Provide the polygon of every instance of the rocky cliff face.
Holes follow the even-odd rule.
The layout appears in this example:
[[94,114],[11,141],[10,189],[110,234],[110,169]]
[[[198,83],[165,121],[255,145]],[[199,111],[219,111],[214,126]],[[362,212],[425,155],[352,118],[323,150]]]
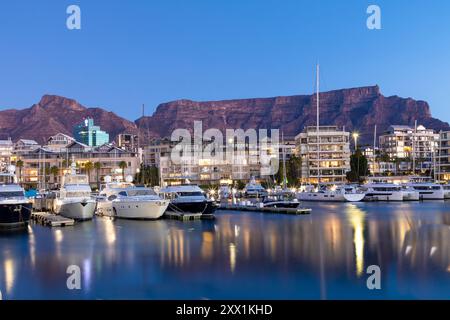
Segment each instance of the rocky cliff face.
[[80,123],[84,118],[89,117],[93,118],[94,122],[113,137],[122,132],[137,133],[136,125],[132,122],[124,119],[111,112],[106,111],[100,108],[86,108],[74,100],[58,96],[50,95],[45,95],[38,103],[26,109],[18,110],[13,109],[0,111],[0,139],[6,139],[10,136],[14,141],[20,138],[24,138],[33,139],[41,143],[45,142],[47,138],[59,132],[73,136],[72,130],[75,124]]
[[[223,131],[228,128],[236,129],[261,128],[277,128],[282,130],[285,136],[293,137],[300,132],[307,126],[316,124],[316,95],[300,95],[269,98],[200,102],[181,100],[160,104],[153,116],[140,118],[136,122],[140,128],[145,128],[154,136],[169,136],[174,129],[179,128],[192,129],[194,120],[202,120],[204,131],[208,128],[217,128]],[[359,131],[361,143],[372,143],[375,123],[379,134],[384,131],[392,124],[413,125],[415,120],[426,126],[437,130],[450,129],[449,124],[432,117],[427,103],[423,101],[416,101],[409,98],[405,99],[396,96],[386,97],[382,95],[378,86],[372,86],[324,92],[320,94],[320,124],[344,126],[347,131]]]
[[[114,138],[118,133],[138,133],[138,127],[144,137],[169,137],[174,129],[180,128],[193,129],[194,120],[203,120],[203,129],[217,128],[225,132],[225,129],[274,128],[281,129],[286,137],[292,137],[302,131],[305,126],[316,124],[316,95],[305,95],[203,102],[181,100],[160,104],[152,116],[140,118],[133,123],[101,108],[86,108],[74,100],[52,95],[44,95],[40,102],[27,109],[19,110],[12,109],[0,111],[0,139],[11,137],[14,141],[20,138],[34,139],[42,143],[51,135],[60,132],[72,135],[72,127],[86,117],[90,117]],[[432,117],[427,103],[409,98],[405,99],[396,96],[386,97],[381,94],[378,86],[372,86],[326,92],[320,93],[320,125],[332,125],[345,126],[347,131],[359,131],[361,143],[372,143],[375,123],[379,134],[392,124],[413,125],[415,120],[427,127],[437,130],[450,130],[449,124]]]

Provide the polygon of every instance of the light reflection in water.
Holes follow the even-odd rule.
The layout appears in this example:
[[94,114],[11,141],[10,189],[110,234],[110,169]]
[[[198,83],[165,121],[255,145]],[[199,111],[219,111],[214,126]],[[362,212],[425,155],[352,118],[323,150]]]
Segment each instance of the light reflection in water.
[[383,274],[383,297],[404,297],[411,292],[417,297],[445,297],[443,291],[450,292],[450,217],[443,218],[450,207],[450,203],[441,204],[431,203],[386,204],[378,203],[346,204],[310,204],[314,212],[308,216],[295,216],[248,213],[219,213],[215,221],[182,222],[176,221],[132,221],[101,219],[78,224],[71,228],[52,229],[34,225],[25,236],[12,237],[0,236],[0,283],[11,298],[73,298],[73,294],[61,287],[66,278],[65,270],[69,264],[76,264],[83,268],[83,285],[86,289],[78,297],[98,299],[131,298],[280,298],[354,298],[373,298],[373,292],[368,292],[365,283],[365,267],[374,264],[381,266]]
[[6,289],[6,292],[8,295],[11,294],[12,289],[14,285],[15,275],[15,270],[14,261],[11,259],[6,259],[4,262],[4,273]]
[[347,213],[350,222],[353,228],[353,240],[355,253],[356,271],[356,275],[360,277],[363,273],[364,263],[364,212],[355,205],[349,204],[347,208]]

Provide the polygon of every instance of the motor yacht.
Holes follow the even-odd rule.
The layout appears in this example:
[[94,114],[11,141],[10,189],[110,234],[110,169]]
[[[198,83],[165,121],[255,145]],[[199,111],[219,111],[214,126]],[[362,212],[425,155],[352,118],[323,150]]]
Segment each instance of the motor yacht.
[[96,207],[96,201],[91,196],[92,190],[89,183],[87,175],[80,174],[76,174],[75,164],[74,163],[71,172],[71,173],[64,175],[62,181],[62,185],[53,202],[53,212],[62,216],[76,220],[89,220],[93,218]]
[[362,201],[365,196],[364,193],[359,191],[355,186],[347,185],[343,185],[339,186],[332,186],[330,189],[325,186],[320,186],[319,188],[315,188],[312,186],[306,186],[303,191],[297,193],[297,199],[301,201],[312,201],[335,202],[357,202]]
[[160,195],[166,199],[170,200],[169,208],[168,210],[184,214],[185,213],[200,213],[204,216],[212,216],[217,208],[218,206],[215,202],[207,198],[205,192],[201,188],[196,185],[190,184],[184,185],[168,186],[160,190]]
[[129,176],[125,182],[116,181],[111,183],[111,177],[105,177],[106,184],[102,188],[97,199],[97,215],[104,216],[127,219],[134,219],[151,220],[160,218],[169,206],[169,201],[161,198],[151,188],[135,186],[131,182],[133,177]]
[[411,182],[405,185],[408,187],[410,187],[419,193],[419,196],[421,200],[443,200],[445,197],[445,191],[442,185],[430,182]]
[[403,201],[404,197],[404,194],[401,186],[396,184],[390,183],[382,183],[374,182],[363,185],[361,189],[365,192],[365,200],[391,201]]
[[15,169],[14,166],[10,166],[8,173],[0,173],[0,228],[15,229],[25,228],[28,224],[31,216],[32,204],[31,200],[27,199],[23,188],[17,183],[17,179],[14,173]]
[[244,191],[244,197],[249,198],[256,198],[265,197],[269,194],[266,190],[261,184],[257,183],[254,177],[252,177],[249,183],[245,186]]

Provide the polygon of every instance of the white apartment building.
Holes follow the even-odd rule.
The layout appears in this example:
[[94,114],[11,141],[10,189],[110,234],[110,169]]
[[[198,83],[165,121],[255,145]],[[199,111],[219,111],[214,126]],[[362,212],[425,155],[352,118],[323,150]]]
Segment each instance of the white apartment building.
[[436,164],[436,178],[441,181],[450,181],[450,130],[445,132],[441,132],[440,135],[439,147],[438,148]]
[[439,134],[435,133],[432,129],[428,129],[421,125],[420,125],[415,129],[408,126],[400,125],[391,125],[384,134],[379,137],[379,144],[381,151],[387,154],[391,160],[405,159],[397,167],[401,172],[413,170],[413,163],[415,160],[415,170],[422,171],[432,169],[435,155],[437,150],[439,139]]
[[350,169],[350,158],[351,154],[349,141],[350,133],[338,128],[337,126],[320,126],[318,132],[315,126],[304,128],[304,131],[296,136],[297,153],[302,158],[302,183],[342,183],[346,181],[346,174]]

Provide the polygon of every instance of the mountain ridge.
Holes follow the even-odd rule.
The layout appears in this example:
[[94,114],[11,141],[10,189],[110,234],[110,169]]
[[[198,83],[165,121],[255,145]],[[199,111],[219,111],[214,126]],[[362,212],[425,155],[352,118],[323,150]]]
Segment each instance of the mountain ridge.
[[[152,115],[138,118],[133,122],[101,107],[86,107],[74,99],[45,93],[39,101],[26,109],[15,109],[11,108],[0,111],[0,138],[5,139],[10,137],[15,141],[21,138],[33,139],[43,144],[48,137],[59,132],[71,135],[73,126],[87,117],[92,117],[95,123],[110,134],[111,140],[120,133],[139,133],[146,138],[169,137],[174,129],[185,128],[192,132],[194,121],[199,120],[203,121],[203,129],[216,128],[220,130],[233,129],[265,128],[281,129],[287,137],[293,137],[302,131],[305,126],[316,125],[316,95],[297,95],[209,101],[197,101],[186,99],[180,99],[159,104]],[[432,117],[430,108],[427,102],[410,98],[402,98],[396,95],[387,97],[382,94],[378,85],[340,89],[320,93],[320,124],[344,126],[347,131],[359,131],[361,144],[373,142],[373,126],[377,125],[378,133],[385,131],[390,124],[413,125],[415,120],[427,127],[437,130],[450,130],[448,123]]]

